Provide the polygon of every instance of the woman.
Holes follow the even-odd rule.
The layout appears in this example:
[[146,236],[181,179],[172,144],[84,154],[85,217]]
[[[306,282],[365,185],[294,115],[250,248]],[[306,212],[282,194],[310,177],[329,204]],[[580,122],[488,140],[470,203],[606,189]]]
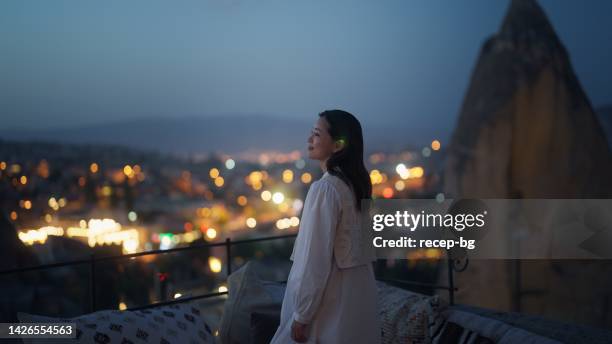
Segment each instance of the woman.
[[308,140],[308,157],[320,161],[320,166],[324,173],[322,177],[311,185],[305,201],[298,234],[291,257],[293,261],[282,306],[280,325],[271,343],[380,343],[380,333],[377,308],[377,291],[371,262],[375,260],[373,248],[367,237],[368,232],[363,232],[360,223],[361,200],[370,198],[372,188],[369,175],[363,163],[363,141],[360,123],[352,114],[339,110],[331,110],[321,113]]

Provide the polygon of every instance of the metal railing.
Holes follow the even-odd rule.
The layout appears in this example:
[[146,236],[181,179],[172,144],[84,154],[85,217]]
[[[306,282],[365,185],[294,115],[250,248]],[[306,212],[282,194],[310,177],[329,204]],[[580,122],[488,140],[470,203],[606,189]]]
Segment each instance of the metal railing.
[[[0,271],[0,276],[17,273],[45,270],[56,268],[88,264],[90,268],[90,311],[97,311],[96,302],[96,264],[102,262],[123,260],[143,256],[165,254],[215,247],[224,246],[226,253],[226,269],[228,277],[232,272],[232,246],[256,242],[295,238],[298,234],[290,234],[288,235],[272,236],[250,239],[237,240],[233,241],[229,237],[223,242],[211,243],[168,249],[162,250],[162,249],[115,256],[96,256],[92,253],[89,258],[65,262],[46,264],[36,266],[8,269]],[[395,283],[397,284],[446,290],[449,292],[449,304],[454,305],[454,293],[459,289],[454,286],[454,271],[459,272],[463,271],[467,268],[468,262],[467,258],[464,260],[452,259],[448,256],[447,261],[448,267],[448,285],[442,285],[403,280],[376,278],[380,281]],[[173,300],[158,302],[142,306],[130,308],[129,310],[137,310],[172,304],[186,302],[193,300],[224,295],[229,292],[224,291],[188,297],[183,297]]]

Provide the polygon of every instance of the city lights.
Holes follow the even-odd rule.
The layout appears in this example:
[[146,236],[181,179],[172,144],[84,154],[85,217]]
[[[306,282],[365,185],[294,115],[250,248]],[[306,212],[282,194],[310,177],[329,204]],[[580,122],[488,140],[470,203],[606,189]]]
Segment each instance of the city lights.
[[[205,168],[181,163],[157,170],[154,164],[138,157],[139,165],[130,163],[134,158],[104,163],[103,170],[99,158],[86,158],[84,166],[67,167],[62,173],[69,175],[71,186],[63,189],[52,187],[48,193],[35,196],[24,194],[15,201],[9,217],[19,226],[38,220],[38,228],[19,228],[17,232],[20,240],[27,245],[45,244],[51,236],[60,236],[80,241],[91,247],[112,245],[125,254],[158,249],[167,250],[199,240],[213,242],[228,233],[240,235],[239,231],[249,232],[256,236],[265,234],[269,227],[281,230],[296,230],[300,224],[299,214],[303,209],[308,184],[314,181],[315,175],[305,170],[306,162],[294,153],[288,154],[265,153],[257,156],[266,158],[267,167],[258,166],[246,171],[247,164],[239,165],[240,159],[225,157],[215,161],[216,167],[209,165]],[[413,179],[425,176],[423,160],[418,151],[392,154],[377,153],[377,166],[369,174],[374,187],[373,192],[377,197],[394,198],[397,193],[418,188],[425,182]],[[39,187],[39,183],[51,183],[54,179],[39,178],[40,173],[31,175],[32,166],[39,166],[44,163],[38,157],[36,163],[22,162],[1,162],[2,170],[10,170],[2,175],[17,191]],[[210,257],[207,264],[213,273],[222,272],[224,263],[219,258]],[[57,171],[48,166],[58,166],[49,158],[50,164],[44,161],[49,176],[57,176]],[[165,218],[155,221],[159,207],[169,207]],[[145,179],[141,165],[151,169],[146,183],[137,183]],[[91,214],[105,214],[108,218],[85,218],[91,209]],[[431,150],[439,150],[439,143],[431,142]],[[151,223],[150,228],[140,228],[139,223]],[[167,185],[157,185],[161,181],[167,181]],[[123,224],[111,218],[123,219]],[[61,211],[68,206],[70,211]]]
[[172,236],[173,235],[166,234],[164,233],[159,235],[160,244],[160,248],[161,250],[165,250],[169,249],[173,247]]
[[420,178],[423,176],[424,172],[423,168],[421,166],[411,167],[413,168],[408,168],[403,164],[401,163],[396,166],[396,171],[401,178],[405,180],[407,179],[414,178]]
[[401,163],[397,165],[395,170],[402,179],[407,179],[410,177],[410,173],[409,171],[403,163]]
[[[147,297],[156,302],[163,298],[182,299],[198,293],[204,279],[210,279],[214,290],[225,292],[229,289],[224,282],[229,261],[237,269],[251,259],[270,259],[273,265],[278,250],[272,247],[254,245],[250,250],[233,249],[227,258],[224,245],[227,237],[234,242],[265,237],[297,234],[309,187],[321,174],[317,168],[299,157],[281,156],[266,152],[266,166],[247,160],[239,152],[231,158],[222,154],[205,158],[197,154],[185,160],[175,160],[172,156],[150,159],[144,154],[119,156],[108,154],[75,158],[73,165],[48,154],[48,179],[35,172],[43,157],[37,156],[34,162],[20,160],[18,169],[15,161],[7,161],[0,176],[7,189],[18,196],[6,205],[21,244],[51,262],[56,249],[60,249],[63,262],[92,254],[98,257],[150,252],[141,256],[126,258],[125,262],[145,266],[144,272],[161,273],[171,277],[167,286],[155,284],[160,290],[148,290]],[[373,198],[396,198],[422,194],[435,195],[440,189],[430,192],[429,185],[440,179],[437,165],[433,167],[420,154],[428,139],[417,151],[375,154],[379,159],[369,167]],[[187,255],[181,266],[166,263],[164,252],[172,251],[191,252],[189,246],[205,256]],[[124,310],[139,304],[131,294],[121,293],[114,300],[115,307]],[[136,271],[126,264],[120,266],[117,272],[136,279]],[[199,281],[179,286],[173,283],[185,278]],[[80,247],[71,258],[67,248]],[[431,183],[423,178],[426,170],[432,176]],[[143,168],[147,173],[147,182],[140,183],[144,178]],[[432,251],[427,255],[432,257],[439,252]],[[20,172],[15,174],[8,173],[10,169]],[[203,250],[209,243],[214,246]]]
[[282,175],[282,179],[284,183],[291,183],[293,180],[294,175],[292,170],[288,169],[287,169],[283,171]]
[[272,201],[276,204],[280,204],[284,201],[285,197],[284,197],[283,193],[279,192],[275,192],[272,197]]
[[305,184],[307,184],[311,182],[312,180],[312,175],[310,173],[306,172],[301,175],[301,181]]
[[396,190],[399,191],[403,191],[405,188],[405,183],[401,180],[397,181],[394,185]]
[[123,173],[129,178],[133,178],[135,174],[134,171],[130,165],[125,165],[123,169]]
[[55,197],[51,197],[48,202],[49,207],[56,211],[59,210],[59,205]]
[[210,270],[214,273],[219,273],[222,269],[222,263],[220,259],[211,256],[208,261]]
[[136,221],[138,217],[136,212],[132,211],[131,210],[128,214],[128,220],[132,222],[135,222]]
[[206,231],[206,237],[211,240],[216,238],[217,237],[217,233],[216,229],[212,228],[208,228]]
[[248,177],[247,177],[250,184],[254,184],[259,183],[263,180],[263,173],[259,171],[254,171],[250,173]]
[[271,192],[267,190],[264,190],[261,194],[261,196],[262,200],[266,201],[266,202],[271,200],[272,196]]
[[392,188],[388,187],[385,187],[382,194],[384,198],[389,198],[393,197],[394,193]]
[[421,154],[422,152],[423,157],[427,157],[426,158],[430,156],[431,154],[431,149],[429,147],[425,147],[423,148]]
[[423,177],[424,173],[424,169],[422,167],[418,166],[417,166],[410,169],[409,172],[411,178],[419,178]]
[[42,160],[41,160],[36,169],[37,173],[40,177],[45,179],[49,177],[50,172],[49,170],[49,166],[48,162],[44,159]]
[[292,204],[292,207],[295,212],[299,212],[302,209],[303,205],[303,201],[300,199],[295,199]]
[[379,170],[375,169],[370,172],[371,183],[374,185],[382,183],[384,178],[383,177]]
[[35,243],[44,244],[46,241],[48,236],[63,236],[64,232],[63,228],[59,227],[45,226],[37,230],[35,229],[31,229],[23,231],[18,232],[18,237],[24,244],[28,245],[32,245]]
[[287,218],[282,218],[276,221],[276,228],[281,230],[290,228],[291,227],[295,227],[299,226],[300,221],[299,218],[294,216],[295,217]]
[[112,195],[113,191],[111,187],[109,186],[103,186],[101,190],[103,196],[108,197]]
[[283,213],[288,211],[289,207],[289,205],[287,203],[283,202],[278,205],[278,210]]
[[237,204],[239,204],[241,206],[246,206],[248,201],[246,196],[242,195],[239,195],[241,196],[237,197]]
[[209,174],[210,178],[215,179],[218,177],[219,177],[219,170],[216,168],[211,168],[209,172]]
[[13,174],[19,174],[21,171],[21,166],[18,164],[14,164],[10,166],[10,173]]
[[290,218],[290,226],[294,226],[292,227],[298,226],[300,222],[298,217],[294,217],[296,216]]
[[225,182],[224,178],[219,176],[220,177],[218,177],[214,179],[214,183],[217,187],[221,187],[223,186]]
[[136,238],[129,238],[124,240],[122,245],[124,253],[128,254],[137,252],[139,242],[137,238],[137,232],[136,234]]

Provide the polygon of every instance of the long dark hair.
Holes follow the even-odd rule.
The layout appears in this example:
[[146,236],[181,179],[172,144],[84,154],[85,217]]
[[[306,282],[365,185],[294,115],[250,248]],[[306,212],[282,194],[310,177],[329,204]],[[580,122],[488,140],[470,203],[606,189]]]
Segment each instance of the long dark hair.
[[326,163],[328,173],[336,176],[343,180],[352,190],[355,197],[357,211],[361,210],[361,199],[371,199],[372,187],[371,180],[368,172],[365,167],[363,160],[364,148],[362,130],[360,123],[354,115],[342,110],[328,110],[318,114],[328,122],[329,127],[328,131],[334,141],[341,141],[344,145],[342,149],[337,152],[333,153]]

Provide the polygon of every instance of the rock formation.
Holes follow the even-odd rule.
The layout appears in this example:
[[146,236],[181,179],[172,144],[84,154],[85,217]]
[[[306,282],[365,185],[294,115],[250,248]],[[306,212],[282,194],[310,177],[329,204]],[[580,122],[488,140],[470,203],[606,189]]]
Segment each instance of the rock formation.
[[578,198],[586,196],[595,198],[612,196],[612,184],[609,178],[612,173],[612,160],[603,131],[587,97],[574,73],[567,53],[540,7],[533,0],[513,0],[498,34],[485,41],[469,86],[451,142],[445,184],[446,191],[451,194],[468,194],[475,197]]
[[[450,144],[444,180],[446,195],[454,198],[612,198],[612,156],[603,130],[572,68],[568,54],[540,6],[533,0],[513,0],[498,32],[484,43],[470,82]],[[480,261],[470,263],[468,270],[458,275],[458,302],[497,309],[523,311],[565,320],[602,325],[611,325],[610,294],[601,287],[612,282],[612,264],[605,261],[537,261]],[[608,314],[587,314],[594,307]],[[527,289],[538,293],[526,293]]]
[[612,105],[607,105],[595,110],[599,116],[600,122],[606,134],[608,141],[610,147],[612,147]]

